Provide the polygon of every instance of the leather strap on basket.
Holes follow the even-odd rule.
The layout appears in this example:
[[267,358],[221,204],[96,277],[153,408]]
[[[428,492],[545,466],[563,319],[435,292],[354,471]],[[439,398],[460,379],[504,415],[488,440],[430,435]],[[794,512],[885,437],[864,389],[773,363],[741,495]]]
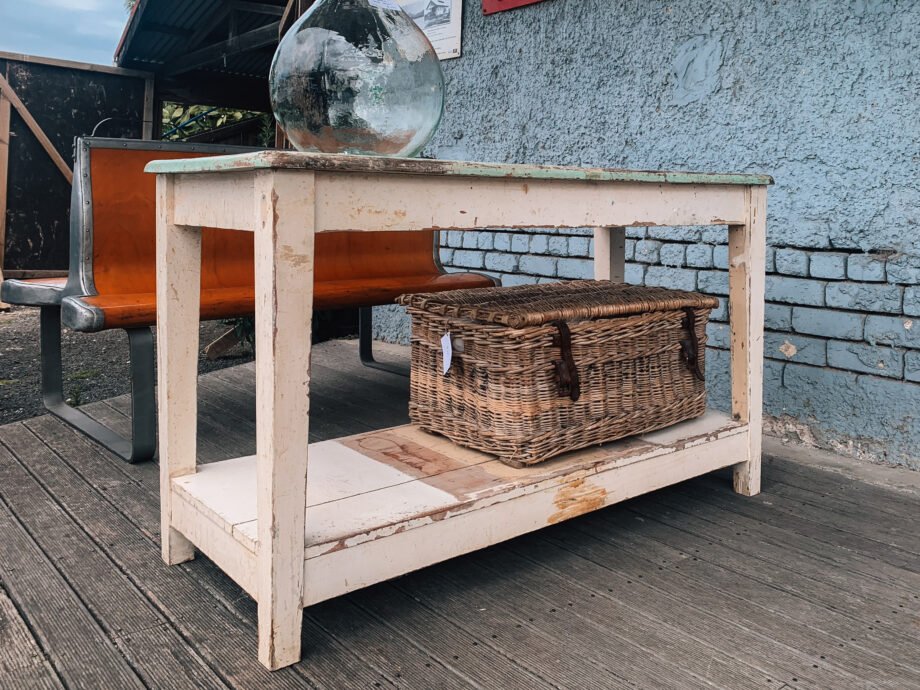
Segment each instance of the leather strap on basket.
[[699,363],[699,343],[696,331],[696,315],[694,309],[690,308],[684,308],[685,317],[683,323],[683,327],[687,329],[690,338],[680,340],[682,358],[698,380],[705,381],[705,377]]
[[577,401],[580,397],[580,382],[571,347],[571,334],[566,322],[559,320],[550,322],[558,329],[558,343],[561,353],[562,360],[554,360],[558,390],[560,397],[568,397],[573,401]]

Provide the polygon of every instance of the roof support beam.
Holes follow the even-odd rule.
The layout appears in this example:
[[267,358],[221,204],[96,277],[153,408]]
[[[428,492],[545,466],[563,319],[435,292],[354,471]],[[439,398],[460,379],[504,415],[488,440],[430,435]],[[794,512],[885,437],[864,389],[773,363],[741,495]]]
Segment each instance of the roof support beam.
[[285,8],[281,6],[265,3],[245,1],[246,0],[239,0],[233,4],[236,10],[258,14],[277,16],[279,17],[283,15]]
[[277,43],[278,37],[279,22],[272,22],[271,24],[243,33],[216,44],[211,45],[175,58],[165,65],[163,73],[169,76],[185,73],[214,63],[227,57],[259,49]]
[[271,112],[268,84],[264,77],[255,77],[211,71],[198,70],[174,77],[161,79],[157,85],[157,96],[159,100],[191,104],[233,108],[263,112]]
[[231,11],[231,6],[228,2],[218,6],[216,10],[209,16],[205,22],[201,24],[188,41],[184,47],[188,49],[193,50],[199,47],[205,39],[222,24],[227,21]]

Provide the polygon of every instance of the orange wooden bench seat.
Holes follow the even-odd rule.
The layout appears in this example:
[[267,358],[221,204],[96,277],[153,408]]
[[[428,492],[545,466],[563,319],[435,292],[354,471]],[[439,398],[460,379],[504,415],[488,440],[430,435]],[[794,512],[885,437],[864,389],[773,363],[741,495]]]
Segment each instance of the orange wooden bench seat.
[[[314,294],[314,308],[319,310],[391,304],[401,294],[416,292],[430,292],[471,287],[483,287],[495,284],[476,274],[460,273],[430,275],[404,276],[316,282]],[[79,297],[73,296],[64,299],[62,317],[65,324],[77,331],[92,332],[115,328],[133,328],[154,325],[156,320],[156,306],[154,293],[100,295]],[[201,320],[222,319],[252,315],[254,311],[254,287],[228,287],[201,290]]]
[[[200,157],[251,149],[109,139],[86,138],[78,140],[71,215],[70,266],[67,279],[4,281],[2,291],[5,301],[16,303],[42,307],[43,398],[48,409],[130,461],[148,459],[155,453],[155,402],[153,398],[154,353],[150,327],[156,324],[156,177],[142,172],[150,160]],[[315,309],[360,308],[361,360],[376,367],[371,350],[371,306],[391,304],[399,294],[492,286],[498,282],[489,276],[473,273],[446,273],[438,260],[437,232],[324,233],[316,236],[314,270]],[[60,324],[83,333],[122,328],[128,333],[132,371],[133,438],[128,442],[64,403],[61,373]],[[247,316],[255,312],[253,233],[205,230],[202,235],[201,319],[206,320]]]

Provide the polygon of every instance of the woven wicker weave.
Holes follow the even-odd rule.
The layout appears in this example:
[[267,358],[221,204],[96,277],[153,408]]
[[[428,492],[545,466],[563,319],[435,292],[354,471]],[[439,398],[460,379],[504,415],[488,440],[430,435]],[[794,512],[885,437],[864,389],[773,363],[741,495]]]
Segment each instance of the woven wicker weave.
[[[598,281],[573,282],[407,295],[398,298],[412,316],[412,342],[410,418],[422,427],[445,436],[459,444],[496,455],[505,463],[518,467],[542,461],[561,453],[657,429],[703,414],[706,401],[704,380],[705,332],[709,311],[718,304],[714,298],[695,293]],[[451,369],[442,375],[442,337],[449,332],[454,345]]]

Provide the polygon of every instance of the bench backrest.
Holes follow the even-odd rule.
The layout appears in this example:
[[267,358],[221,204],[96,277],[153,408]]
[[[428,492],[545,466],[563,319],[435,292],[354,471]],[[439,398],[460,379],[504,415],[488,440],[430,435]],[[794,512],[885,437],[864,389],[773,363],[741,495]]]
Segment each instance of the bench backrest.
[[[72,295],[155,293],[155,257],[156,189],[155,176],[142,172],[150,160],[182,158],[238,153],[255,150],[250,148],[97,138],[78,139],[71,216],[71,268],[66,292]],[[441,271],[436,255],[437,236],[434,232],[383,232],[379,233],[323,233],[316,237],[315,281],[328,281],[427,274]],[[250,286],[254,283],[253,240],[250,232],[204,230],[202,238],[202,289]]]

